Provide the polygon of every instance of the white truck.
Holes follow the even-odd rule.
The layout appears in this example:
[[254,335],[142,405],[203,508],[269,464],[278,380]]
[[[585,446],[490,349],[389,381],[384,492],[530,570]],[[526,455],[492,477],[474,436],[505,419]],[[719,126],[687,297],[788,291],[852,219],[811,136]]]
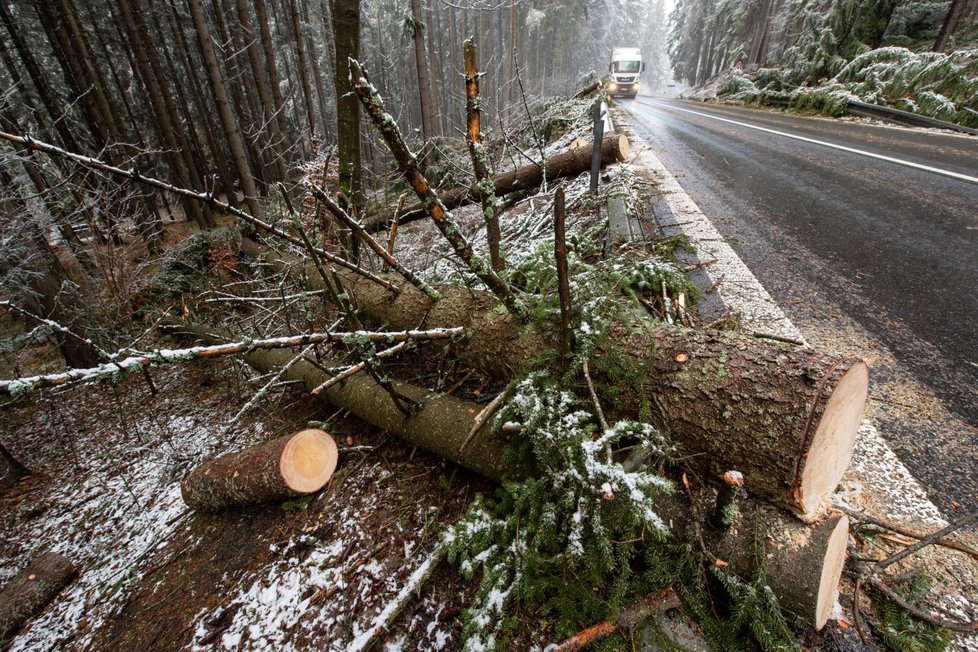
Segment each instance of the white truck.
[[640,47],[617,47],[613,49],[611,62],[609,66],[610,78],[608,89],[609,95],[614,96],[636,97],[640,86],[639,76],[645,69],[646,65],[642,60]]

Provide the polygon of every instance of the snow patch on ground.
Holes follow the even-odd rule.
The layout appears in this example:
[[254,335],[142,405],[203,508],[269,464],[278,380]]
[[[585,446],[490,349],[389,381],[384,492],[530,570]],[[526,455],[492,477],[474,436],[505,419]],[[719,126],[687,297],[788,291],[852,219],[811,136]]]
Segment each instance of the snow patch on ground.
[[[154,415],[137,418],[123,429],[115,418],[97,420],[96,432],[88,432],[70,445],[71,453],[61,453],[74,459],[66,469],[58,469],[61,482],[48,482],[31,491],[29,503],[47,511],[35,518],[24,514],[9,534],[11,541],[26,543],[26,550],[4,545],[0,557],[0,582],[6,582],[27,560],[48,549],[67,555],[80,572],[54,603],[14,638],[10,651],[62,649],[67,644],[79,649],[89,647],[93,634],[114,617],[127,596],[150,569],[154,554],[173,540],[188,512],[180,493],[179,478],[188,461],[211,455],[218,444],[214,435],[220,432],[199,416],[176,416],[169,421]],[[163,410],[173,409],[163,398]],[[44,450],[42,443],[33,450]]]

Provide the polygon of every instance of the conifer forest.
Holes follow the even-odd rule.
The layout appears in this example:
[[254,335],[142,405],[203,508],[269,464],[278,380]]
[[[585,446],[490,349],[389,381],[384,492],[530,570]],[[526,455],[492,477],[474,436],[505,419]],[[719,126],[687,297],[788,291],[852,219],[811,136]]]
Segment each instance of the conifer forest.
[[[978,447],[974,305],[978,163],[978,0],[0,0],[0,650],[627,650],[748,651],[978,650]],[[752,162],[781,155],[761,140],[772,135],[802,159],[818,148],[838,176],[860,155],[869,167],[847,175],[881,183],[888,165],[910,169],[903,189],[941,208],[924,210],[955,246],[940,253],[956,271],[912,301],[965,352],[863,335],[843,302],[812,318],[808,306],[859,294],[863,277],[891,275],[885,266],[818,289],[763,253],[774,250],[828,280],[829,275],[743,216],[766,199]],[[864,210],[849,192],[779,163],[763,185],[773,193],[793,174],[849,216]],[[866,246],[863,263],[886,259],[919,279],[932,269],[873,249],[855,227],[836,235],[832,247]],[[820,207],[790,196],[774,203],[778,215],[802,208],[817,232]],[[754,130],[737,146],[706,142],[743,128]],[[728,194],[724,174],[752,192],[748,204]],[[680,117],[715,136],[681,136]],[[900,216],[877,234],[899,244]],[[950,315],[937,303],[948,291],[962,310]],[[880,330],[905,328],[894,316]]]

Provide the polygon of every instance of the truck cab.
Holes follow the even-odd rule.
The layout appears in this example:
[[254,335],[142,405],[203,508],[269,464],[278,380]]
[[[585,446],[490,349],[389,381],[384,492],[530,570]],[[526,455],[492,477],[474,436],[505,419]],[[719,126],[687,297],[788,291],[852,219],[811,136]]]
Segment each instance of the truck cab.
[[622,96],[635,98],[640,88],[640,73],[644,71],[646,66],[642,60],[640,48],[626,47],[618,47],[613,50],[611,62],[609,66],[610,78],[608,86],[608,93],[612,96]]

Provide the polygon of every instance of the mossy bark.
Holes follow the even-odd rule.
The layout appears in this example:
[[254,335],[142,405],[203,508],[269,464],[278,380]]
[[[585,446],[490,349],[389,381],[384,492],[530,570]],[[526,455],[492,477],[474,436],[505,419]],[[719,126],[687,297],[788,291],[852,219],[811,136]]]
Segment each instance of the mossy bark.
[[[367,374],[359,374],[325,390],[318,396],[333,405],[347,409],[365,422],[494,480],[501,479],[503,471],[501,463],[502,442],[481,432],[460,452],[459,448],[471,430],[479,408],[472,403],[449,396],[430,395],[426,390],[404,383],[392,381],[394,390],[420,405],[419,409],[407,415],[402,412],[388,391]],[[296,382],[300,390],[311,392],[329,378],[317,367],[303,360],[295,364],[283,375],[282,380]],[[285,365],[294,358],[294,353],[286,350],[252,351],[244,357],[245,362],[259,370],[270,371]],[[205,341],[215,342],[214,329],[186,323],[181,330]],[[326,359],[324,365],[337,364]]]
[[0,640],[6,639],[17,631],[24,622],[41,612],[54,598],[76,575],[76,568],[65,556],[49,551],[37,558],[7,583],[0,592]]
[[[668,430],[681,447],[687,463],[712,479],[721,477],[725,471],[735,469],[744,474],[746,491],[809,517],[815,517],[810,497],[800,496],[800,481],[811,450],[813,436],[828,401],[842,376],[861,361],[854,358],[827,354],[799,346],[716,331],[687,329],[683,327],[615,324],[603,359],[606,373],[614,360],[642,369],[643,386],[625,386],[608,373],[598,381],[598,393],[612,405],[611,416],[634,418],[644,402],[653,405],[652,418]],[[345,274],[345,282],[365,319],[397,330],[424,324],[426,328],[465,326],[467,337],[453,345],[455,355],[463,362],[492,376],[508,379],[528,370],[541,353],[559,347],[556,333],[545,334],[530,325],[519,324],[487,293],[459,287],[441,287],[443,299],[435,305],[407,283],[397,295],[352,274]],[[846,467],[852,450],[839,452]]]

